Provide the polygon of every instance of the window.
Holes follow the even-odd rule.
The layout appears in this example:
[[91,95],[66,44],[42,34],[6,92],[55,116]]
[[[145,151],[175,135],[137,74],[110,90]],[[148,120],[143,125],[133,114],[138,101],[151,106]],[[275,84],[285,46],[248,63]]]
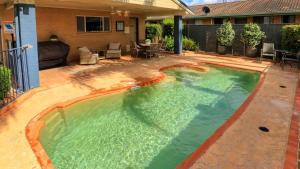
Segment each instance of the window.
[[296,18],[295,15],[286,15],[282,16],[282,23],[288,24],[289,23],[295,23]]
[[273,17],[263,16],[255,16],[257,17],[253,17],[253,22],[259,24],[269,24],[273,23]]
[[224,22],[224,18],[214,18],[214,24],[223,24]]
[[235,24],[246,24],[247,22],[247,18],[235,18]]
[[124,32],[125,28],[124,25],[124,21],[116,21],[116,31],[119,32]]
[[105,17],[87,16],[77,16],[77,32],[106,32],[110,31],[111,28],[110,23],[110,19],[109,17]]

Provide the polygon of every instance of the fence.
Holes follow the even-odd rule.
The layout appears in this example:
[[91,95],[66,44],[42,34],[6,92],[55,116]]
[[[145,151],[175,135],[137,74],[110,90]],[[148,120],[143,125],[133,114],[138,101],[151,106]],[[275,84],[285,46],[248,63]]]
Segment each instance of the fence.
[[[222,25],[185,25],[184,32],[183,30],[184,35],[192,39],[198,43],[199,45],[200,50],[202,50],[208,52],[217,52],[217,40],[216,33],[217,29]],[[267,37],[264,41],[265,42],[271,42],[275,43],[275,47],[276,49],[280,49],[281,37],[281,30],[284,25],[282,24],[264,24],[262,25],[258,25],[262,28],[260,29],[265,32]],[[244,53],[244,45],[241,41],[241,40],[240,36],[243,30],[244,25],[233,25],[233,29],[235,30],[236,35],[235,39],[233,43],[232,49],[227,49],[226,53],[232,53],[232,50],[234,55],[243,55]],[[261,44],[258,48],[259,49],[261,48]]]
[[27,47],[22,47],[20,48],[16,48],[3,51],[0,51],[0,108],[10,103],[16,99],[16,98],[22,94],[28,89],[30,88],[29,81],[29,77],[27,68]]

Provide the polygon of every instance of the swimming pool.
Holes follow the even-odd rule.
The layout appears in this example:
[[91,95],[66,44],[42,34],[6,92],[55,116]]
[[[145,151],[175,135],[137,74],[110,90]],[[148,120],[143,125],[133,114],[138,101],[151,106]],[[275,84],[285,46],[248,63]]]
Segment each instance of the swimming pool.
[[143,168],[165,169],[174,168],[196,149],[238,109],[254,89],[260,77],[258,73],[215,67],[210,67],[210,71],[206,73],[187,68],[177,68],[165,70],[166,78],[159,83],[148,86],[133,89],[125,92],[103,96],[76,104],[61,110],[56,110],[41,118],[45,121],[45,125],[41,130],[40,141],[56,168],[62,169],[75,168],[126,168],[130,169]]

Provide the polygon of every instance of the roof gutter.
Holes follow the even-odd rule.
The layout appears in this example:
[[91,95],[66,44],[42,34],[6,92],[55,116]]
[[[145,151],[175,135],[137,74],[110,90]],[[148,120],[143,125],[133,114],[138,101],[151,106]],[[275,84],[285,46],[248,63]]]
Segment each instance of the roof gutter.
[[192,13],[192,10],[187,6],[189,5],[186,5],[183,1],[179,0],[171,0],[174,2],[182,8],[189,14],[191,15],[195,15],[193,11]]

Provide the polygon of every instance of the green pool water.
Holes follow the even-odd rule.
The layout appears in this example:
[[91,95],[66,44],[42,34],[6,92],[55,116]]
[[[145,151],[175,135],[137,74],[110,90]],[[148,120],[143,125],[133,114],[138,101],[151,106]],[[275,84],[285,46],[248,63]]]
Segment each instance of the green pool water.
[[41,130],[40,141],[57,169],[138,169],[142,168],[157,169],[170,169],[174,168],[193,152],[218,128],[233,114],[254,89],[259,79],[259,73],[249,72],[223,68],[210,67],[210,72],[204,73],[187,68],[177,68],[164,71],[167,76],[162,82],[150,86],[138,88],[125,92],[113,94],[82,102],[62,110],[57,110],[43,117],[47,124]]

